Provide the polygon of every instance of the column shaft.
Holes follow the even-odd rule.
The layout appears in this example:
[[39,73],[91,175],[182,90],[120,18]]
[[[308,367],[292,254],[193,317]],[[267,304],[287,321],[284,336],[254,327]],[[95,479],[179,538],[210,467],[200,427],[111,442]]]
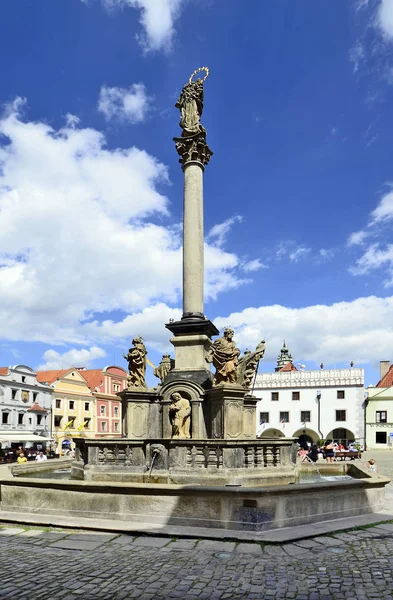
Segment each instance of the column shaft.
[[203,165],[195,160],[184,165],[184,208],[183,249],[183,313],[204,313],[204,238],[203,215]]

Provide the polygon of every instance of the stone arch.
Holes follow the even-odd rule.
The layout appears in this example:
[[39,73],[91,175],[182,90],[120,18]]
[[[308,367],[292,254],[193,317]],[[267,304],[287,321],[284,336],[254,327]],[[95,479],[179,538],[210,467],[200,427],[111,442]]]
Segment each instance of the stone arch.
[[318,433],[311,429],[306,427],[306,428],[302,427],[297,430],[293,433],[292,437],[306,442],[315,443],[321,438],[318,434]]
[[258,432],[258,437],[261,438],[281,438],[286,436],[283,432],[276,428],[271,427],[261,432],[262,433]]
[[206,438],[206,426],[202,408],[205,391],[200,385],[192,381],[182,380],[176,380],[163,385],[160,390],[160,394],[162,398],[163,412],[162,410],[163,426],[163,434],[164,438],[170,438],[172,434],[172,427],[169,414],[169,408],[171,401],[171,395],[175,392],[179,393],[191,403],[191,437],[195,439],[202,439]]
[[334,442],[341,443],[346,447],[351,442],[355,442],[355,437],[354,433],[346,428],[336,428],[330,431],[326,438],[326,439],[330,439]]

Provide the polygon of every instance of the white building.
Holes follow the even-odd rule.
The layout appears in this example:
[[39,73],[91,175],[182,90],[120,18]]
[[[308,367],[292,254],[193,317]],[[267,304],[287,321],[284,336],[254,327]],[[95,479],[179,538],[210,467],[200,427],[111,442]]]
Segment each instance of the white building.
[[332,439],[345,445],[355,440],[364,445],[364,398],[364,370],[360,368],[305,370],[297,370],[291,361],[285,343],[278,360],[278,370],[273,373],[262,373],[257,375],[253,394],[260,399],[257,404],[257,435],[261,437],[291,437],[300,438],[300,442],[314,442],[320,439]]
[[380,380],[375,387],[371,386],[367,388],[368,396],[366,412],[366,441],[367,449],[393,449],[393,365],[390,365],[390,361],[380,361]]
[[0,442],[4,448],[11,442],[42,442],[49,441],[51,437],[51,417],[52,391],[50,387],[37,381],[36,374],[30,367],[23,365],[16,365],[11,367],[0,367]]

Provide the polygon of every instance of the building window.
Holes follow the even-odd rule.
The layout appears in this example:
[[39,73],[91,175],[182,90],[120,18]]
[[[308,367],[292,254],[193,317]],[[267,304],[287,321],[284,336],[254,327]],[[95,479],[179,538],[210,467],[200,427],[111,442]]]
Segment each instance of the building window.
[[56,399],[55,402],[55,406],[57,409],[61,408],[61,399]]
[[90,427],[90,423],[91,419],[89,418],[90,419],[85,419],[84,424],[84,429],[89,429]]
[[337,390],[337,399],[345,399],[345,390]]
[[101,405],[100,408],[100,414],[103,416],[105,416],[106,412],[106,408],[105,405]]
[[73,401],[69,401],[69,408],[70,410],[74,410],[75,404],[75,402]]
[[279,392],[271,392],[271,400],[274,401],[278,401],[279,399]]
[[22,382],[24,383],[26,379],[26,377],[24,376],[22,376],[21,379]]
[[28,420],[30,426],[32,424],[32,420],[31,416]]
[[267,423],[269,423],[269,412],[260,412],[260,425]]
[[114,432],[117,433],[119,432],[119,424],[120,423],[116,422],[114,424]]
[[292,394],[292,400],[300,400],[300,392],[298,391],[293,391]]
[[289,412],[280,412],[280,422],[283,423],[289,423]]
[[90,404],[89,402],[85,402],[84,405],[84,410],[86,411],[90,411]]
[[311,420],[311,412],[309,411],[301,411],[301,421],[302,423],[306,422],[310,422]]
[[61,416],[55,416],[54,419],[54,425],[55,427],[59,427],[61,426],[62,418]]
[[376,432],[376,435],[375,440],[376,444],[386,444],[387,442],[387,432]]
[[19,413],[18,416],[18,425],[23,425],[24,421],[24,413]]
[[376,411],[376,423],[387,423],[387,411]]
[[7,424],[9,423],[8,418],[9,420],[9,413],[7,412],[3,412],[2,415],[2,424]]
[[336,410],[336,421],[346,421],[346,410]]
[[37,415],[37,426],[41,425],[43,416],[41,415]]
[[118,383],[114,383],[113,386],[113,391],[115,392],[119,392],[121,388],[120,384]]
[[36,402],[38,395],[38,393],[37,392],[33,392],[33,402]]
[[17,394],[18,390],[14,389],[12,389],[12,399],[16,399],[17,398]]
[[114,407],[114,416],[117,417],[119,413],[119,409],[118,407]]
[[76,417],[69,417],[68,421],[66,422],[70,424],[69,425],[68,427],[71,429],[74,429],[75,427],[75,421]]
[[102,422],[101,425],[101,430],[102,432],[106,432],[106,424],[107,426],[106,422]]

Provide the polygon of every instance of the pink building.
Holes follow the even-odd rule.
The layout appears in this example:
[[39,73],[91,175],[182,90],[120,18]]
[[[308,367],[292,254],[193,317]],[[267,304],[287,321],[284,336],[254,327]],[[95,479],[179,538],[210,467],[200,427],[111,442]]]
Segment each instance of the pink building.
[[116,394],[126,388],[127,384],[127,373],[125,369],[117,366],[109,366],[101,370],[83,370],[82,374],[88,383],[93,395],[96,399],[96,437],[121,437],[121,402]]

